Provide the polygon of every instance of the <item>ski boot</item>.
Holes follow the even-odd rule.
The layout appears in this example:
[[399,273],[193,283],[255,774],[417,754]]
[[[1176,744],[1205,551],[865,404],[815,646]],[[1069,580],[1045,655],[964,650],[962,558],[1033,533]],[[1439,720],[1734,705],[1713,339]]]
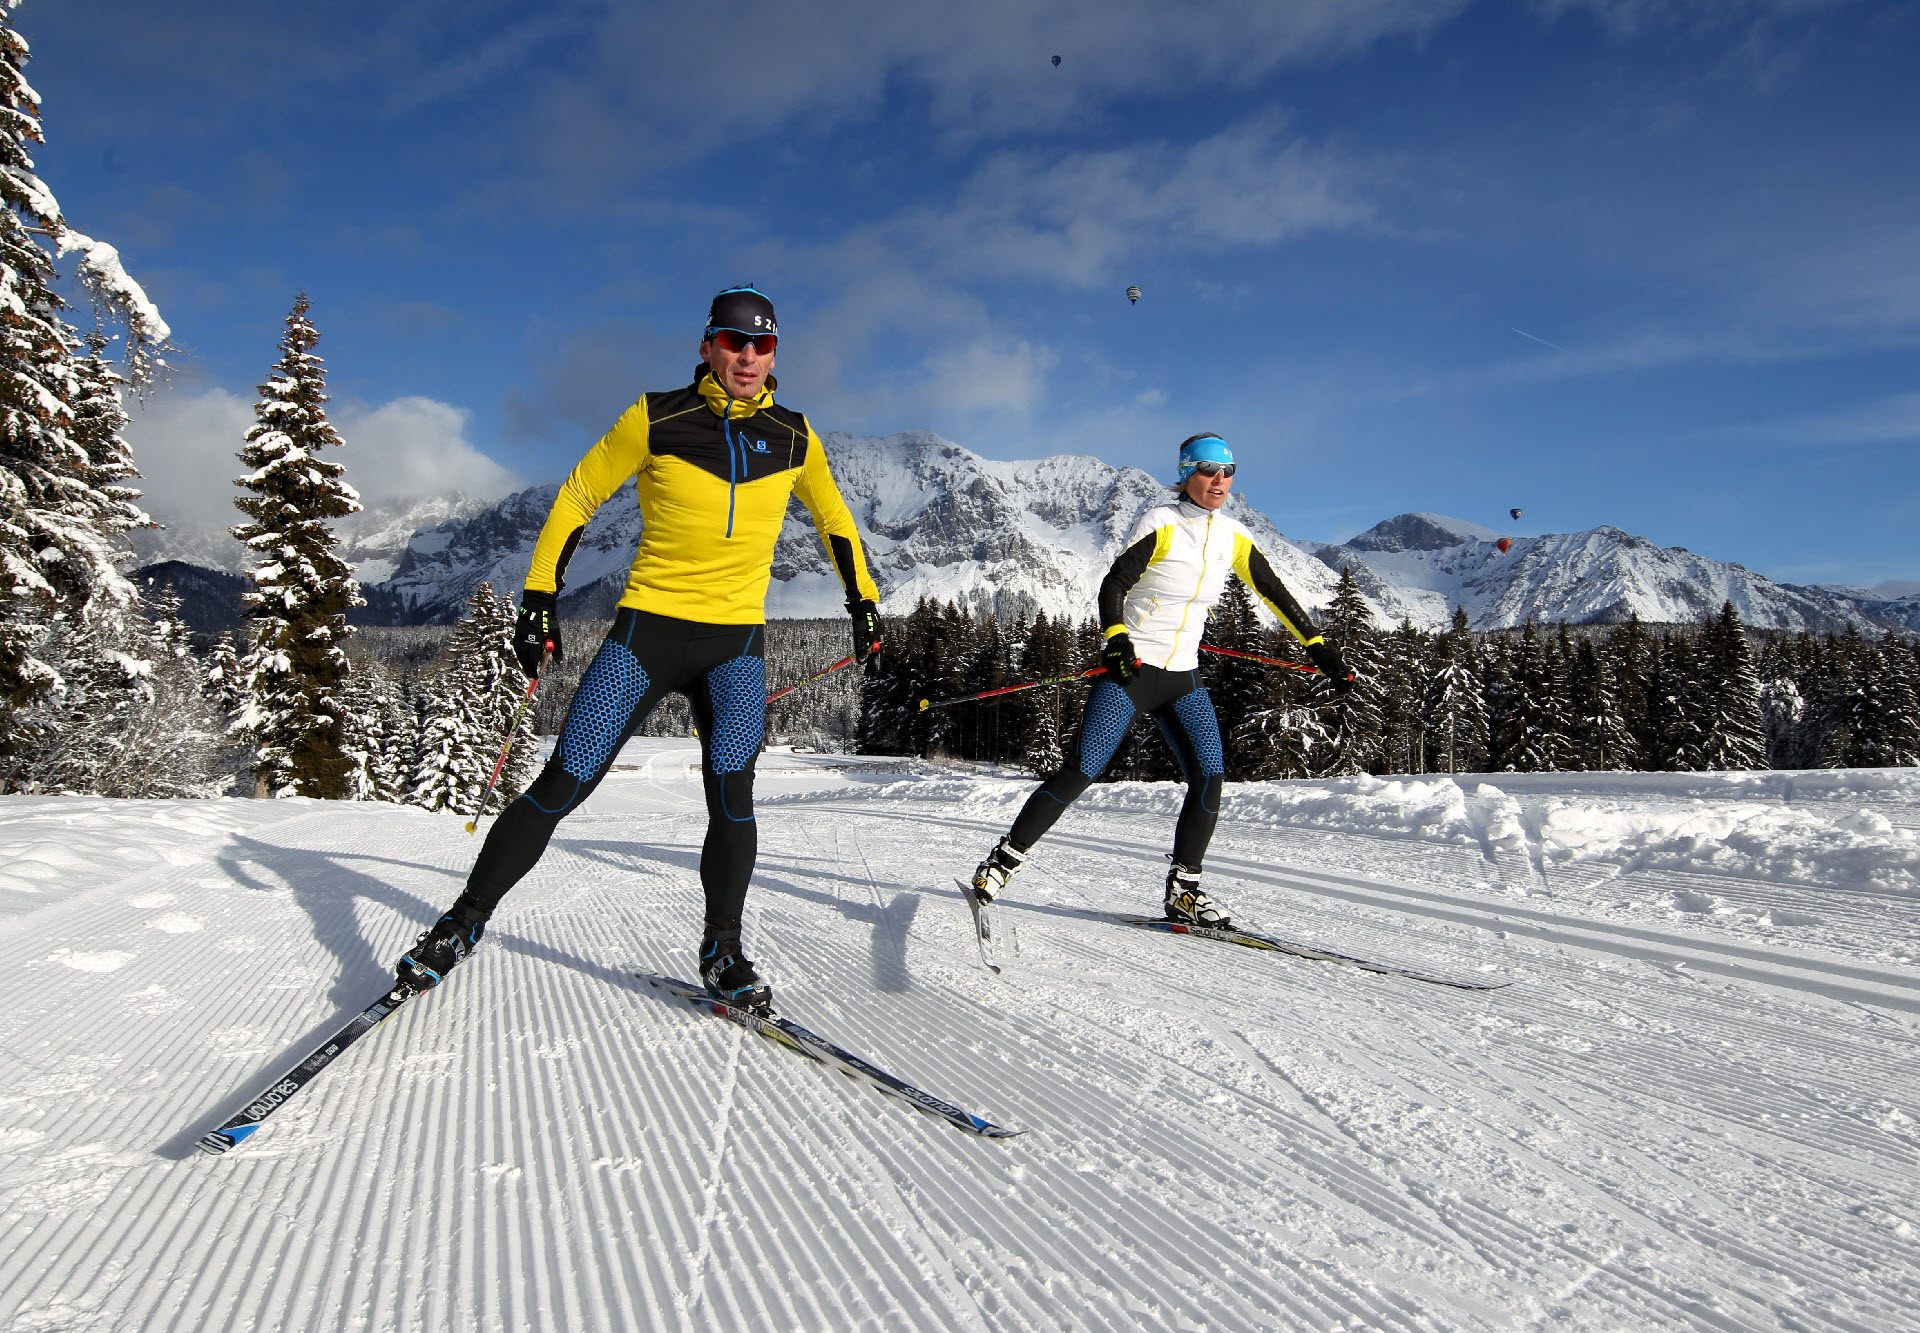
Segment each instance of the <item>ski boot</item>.
[[710,930],[699,947],[700,979],[710,994],[727,1003],[763,1017],[773,1016],[772,992],[759,975],[754,965],[742,952],[739,942],[740,930],[736,927],[729,930]]
[[1012,876],[1024,862],[1026,853],[1014,848],[1008,837],[1003,836],[976,869],[971,882],[971,894],[980,907],[992,902],[1008,885]]
[[416,992],[428,990],[442,982],[447,972],[470,954],[484,933],[487,914],[457,905],[420,935],[395,968],[398,985]]
[[1169,921],[1218,929],[1232,929],[1232,923],[1227,913],[1200,888],[1200,870],[1187,867],[1175,862],[1170,868],[1165,881],[1164,914]]

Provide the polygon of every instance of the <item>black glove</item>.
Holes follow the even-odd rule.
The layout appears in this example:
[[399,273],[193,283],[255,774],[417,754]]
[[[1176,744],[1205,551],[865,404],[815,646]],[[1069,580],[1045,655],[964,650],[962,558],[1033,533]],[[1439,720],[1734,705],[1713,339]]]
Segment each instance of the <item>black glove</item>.
[[[1306,651],[1326,684],[1342,695],[1349,693],[1353,686],[1354,674],[1336,650],[1322,641],[1307,645]],[[1317,688],[1322,685],[1321,679],[1314,682]]]
[[1123,629],[1106,640],[1101,652],[1101,659],[1110,679],[1123,686],[1129,682],[1134,672],[1136,653],[1128,633]]
[[881,631],[877,607],[873,600],[863,598],[848,603],[848,611],[851,618],[853,655],[857,663],[865,664],[870,663],[881,648]]
[[513,637],[513,648],[519,662],[529,679],[537,679],[548,651],[556,662],[564,659],[556,607],[557,593],[528,589],[523,591]]

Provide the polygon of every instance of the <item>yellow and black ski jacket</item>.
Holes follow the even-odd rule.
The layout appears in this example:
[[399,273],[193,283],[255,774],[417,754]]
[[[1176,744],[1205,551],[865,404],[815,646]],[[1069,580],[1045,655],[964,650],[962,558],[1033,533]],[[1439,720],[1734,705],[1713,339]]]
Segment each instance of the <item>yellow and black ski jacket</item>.
[[849,600],[878,599],[853,520],[829,469],[823,444],[801,413],[774,403],[772,380],[751,399],[732,399],[702,366],[691,386],[642,396],[585,455],[563,483],[534,549],[526,588],[558,593],[572,552],[592,514],[632,476],[645,528],[619,605],[685,620],[717,624],[762,624],[774,550],[791,496],[806,505]]

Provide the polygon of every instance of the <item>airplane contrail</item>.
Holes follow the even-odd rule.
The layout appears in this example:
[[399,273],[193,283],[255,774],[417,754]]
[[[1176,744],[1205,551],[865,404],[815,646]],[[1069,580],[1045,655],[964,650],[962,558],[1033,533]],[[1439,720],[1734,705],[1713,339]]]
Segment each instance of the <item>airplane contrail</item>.
[[1510,330],[1518,335],[1557,351],[1568,354],[1564,348],[1545,339],[1529,333],[1516,327],[1510,326]]

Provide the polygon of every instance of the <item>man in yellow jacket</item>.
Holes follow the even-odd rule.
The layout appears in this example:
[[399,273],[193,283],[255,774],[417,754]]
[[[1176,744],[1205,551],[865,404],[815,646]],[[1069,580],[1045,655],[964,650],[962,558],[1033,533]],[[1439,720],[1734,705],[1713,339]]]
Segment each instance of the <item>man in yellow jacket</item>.
[[462,892],[446,914],[419,938],[397,966],[399,981],[416,989],[430,988],[471,951],[498,902],[538,861],[561,818],[580,805],[604,776],[621,746],[668,692],[688,697],[700,738],[709,824],[700,862],[707,907],[699,960],[702,981],[717,997],[771,1013],[771,993],[740,945],[742,909],[757,850],[752,801],[753,770],[764,736],[764,606],[775,545],[791,496],[807,507],[846,592],[856,658],[865,663],[879,647],[878,598],[853,521],[829,470],[822,442],[801,413],[775,403],[773,369],[779,333],[771,300],[750,286],[721,291],[711,302],[694,381],[684,388],[642,395],[578,463],[562,486],[536,544],[516,626],[515,650],[530,678],[562,651],[556,607],[568,561],[590,517],[632,477],[645,527],[611,631],[580,682],[551,759],[529,788],[496,821]]

